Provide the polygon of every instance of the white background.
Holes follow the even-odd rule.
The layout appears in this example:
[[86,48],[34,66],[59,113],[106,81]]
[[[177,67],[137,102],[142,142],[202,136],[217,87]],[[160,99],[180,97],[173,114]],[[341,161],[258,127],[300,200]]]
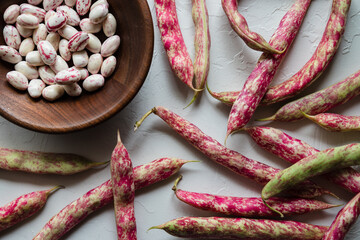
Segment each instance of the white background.
[[[137,132],[133,133],[133,123],[154,106],[163,105],[196,125],[206,133],[220,142],[224,141],[227,119],[230,108],[219,103],[205,91],[195,104],[184,110],[194,94],[172,74],[162,44],[157,26],[153,0],[148,1],[153,16],[155,36],[154,54],[151,68],[142,89],[128,106],[112,118],[93,128],[74,133],[57,135],[39,133],[23,129],[0,117],[0,147],[53,152],[69,152],[83,155],[95,161],[109,160],[116,141],[116,130],[120,129],[122,139],[130,154],[134,166],[146,163],[161,157],[175,157],[202,161],[185,165],[180,172],[184,177],[179,187],[186,190],[216,194],[249,197],[260,196],[261,186],[233,173],[209,160],[175,133],[156,116],[152,115],[148,118]],[[14,172],[0,171],[0,204],[3,205],[21,195],[33,191],[47,189],[59,184],[65,185],[66,189],[60,190],[50,197],[46,206],[41,212],[30,219],[0,234],[0,238],[13,240],[32,239],[48,220],[65,206],[91,189],[101,184],[110,178],[109,166],[99,170],[92,170],[72,176],[42,176]],[[231,28],[221,6],[221,0],[213,1],[208,0],[207,5],[210,19],[211,49],[210,70],[208,80],[210,88],[214,91],[236,90],[240,89],[255,65],[260,53],[248,48]],[[148,228],[181,216],[211,216],[215,214],[192,208],[176,199],[171,188],[177,175],[166,181],[136,192],[135,206],[138,234],[138,239],[177,239],[160,230],[154,230],[147,232]],[[320,40],[328,18],[332,0],[314,0],[303,23],[299,34],[277,74],[274,80],[275,84],[284,81],[301,68],[311,56]],[[359,59],[360,47],[360,1],[353,1],[349,14],[347,26],[342,42],[335,57],[324,74],[309,88],[302,95],[321,89],[341,80],[360,69]],[[280,20],[294,2],[289,0],[240,0],[239,10],[247,19],[250,29],[259,33],[269,40]],[[359,133],[334,133],[328,132],[306,120],[290,123],[258,123],[251,120],[250,125],[263,124],[281,129],[292,136],[303,140],[320,150],[359,141]],[[113,206],[109,205],[93,214],[62,238],[64,239],[116,239],[116,233]],[[250,158],[275,166],[283,168],[289,165],[261,149],[244,133],[238,133],[228,138],[228,147],[237,151]],[[194,27],[191,15],[191,1],[176,0],[180,24],[190,56],[194,57]],[[292,219],[314,224],[330,225],[340,207],[328,210],[296,217]],[[317,181],[334,191],[342,200],[326,196],[320,199],[336,204],[346,203],[353,195],[324,181]],[[348,115],[359,115],[359,97],[330,111]],[[259,108],[255,115],[257,118],[270,116],[282,105],[278,104],[273,106]],[[357,223],[348,234],[347,239],[360,239],[360,227]]]

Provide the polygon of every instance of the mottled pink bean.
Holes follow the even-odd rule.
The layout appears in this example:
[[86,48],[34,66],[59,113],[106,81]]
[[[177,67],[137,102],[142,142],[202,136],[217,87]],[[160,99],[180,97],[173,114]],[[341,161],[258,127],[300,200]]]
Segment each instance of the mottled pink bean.
[[3,30],[3,35],[6,45],[7,45],[17,50],[19,50],[19,49],[21,42],[21,37],[18,31],[14,26],[10,25],[6,25]]
[[93,24],[90,20],[89,18],[85,18],[80,21],[80,27],[82,31],[89,33],[96,33],[100,32],[102,28],[102,24]]
[[82,89],[78,83],[72,83],[74,84],[64,85],[63,86],[63,87],[65,91],[69,96],[73,97],[77,97],[81,95],[82,91]]
[[6,78],[9,84],[10,84],[15,88],[22,91],[26,90],[28,86],[28,80],[25,75],[17,71],[11,71],[6,74]]
[[108,6],[104,4],[99,4],[101,5],[98,5],[90,11],[89,17],[90,21],[94,24],[102,24],[102,23],[105,19],[108,13],[109,13]]
[[113,36],[116,32],[117,27],[117,23],[116,19],[113,14],[109,13],[108,13],[105,19],[102,24],[104,34],[108,37],[109,37]]
[[43,0],[43,6],[46,11],[53,10],[54,10],[59,6],[62,4],[63,0]]
[[34,6],[30,4],[25,4],[25,3],[20,5],[20,14],[31,14],[35,16],[39,19],[39,22],[42,22],[44,20],[46,13],[46,11],[44,9]]
[[28,53],[34,51],[35,47],[35,45],[32,38],[27,38],[23,40],[19,48],[19,52],[21,56],[25,57]]
[[106,58],[103,63],[101,67],[101,75],[106,78],[112,75],[116,67],[117,61],[115,57],[113,56],[109,56],[111,57]]
[[61,12],[57,12],[46,21],[46,26],[48,31],[51,32],[55,32],[60,29],[64,27],[66,24],[68,20],[67,14],[63,13],[65,12],[59,11]]
[[81,77],[81,73],[75,68],[69,68],[69,69],[58,72],[55,77],[55,81],[57,84],[64,85],[69,85],[77,82],[80,81]]
[[0,47],[0,59],[7,62],[14,64],[18,63],[18,62],[22,61],[22,57],[19,52],[15,49],[11,47],[2,45]]
[[76,52],[84,50],[89,41],[89,38],[88,33],[80,31],[74,35],[69,40],[68,47],[71,52]]
[[55,75],[56,75],[54,71],[48,66],[42,66],[38,68],[38,71],[41,79],[48,85],[56,84],[55,83]]
[[29,95],[33,98],[38,98],[42,96],[42,91],[46,86],[46,85],[42,80],[38,79],[34,79],[29,82],[29,83],[27,91],[28,91]]
[[38,28],[34,29],[33,36],[33,41],[35,45],[38,45],[40,41],[42,41],[46,40],[48,34],[47,29],[47,28],[44,23],[43,25],[42,23],[40,24],[39,24]]
[[80,18],[76,11],[73,9],[67,6],[59,6],[57,9],[57,11],[63,12],[67,17],[67,24],[71,25],[72,26],[78,26],[80,23]]
[[59,45],[59,52],[62,58],[66,61],[70,61],[72,57],[72,53],[70,51],[68,46],[69,42],[69,41],[65,39],[61,39]]
[[53,46],[52,47],[51,43],[45,40],[46,41],[40,41],[37,46],[41,58],[46,65],[51,65],[55,64],[57,56],[57,53]]
[[18,16],[16,20],[17,23],[24,28],[29,29],[33,29],[37,28],[40,22],[40,21],[36,16],[29,14],[22,14]]
[[90,11],[91,3],[93,1],[89,0],[77,0],[76,3],[76,10],[79,15],[82,16],[88,13],[89,9]]
[[10,5],[5,11],[3,15],[4,20],[6,24],[13,24],[15,23],[17,18],[20,14],[20,6],[16,4],[12,4],[14,5]]

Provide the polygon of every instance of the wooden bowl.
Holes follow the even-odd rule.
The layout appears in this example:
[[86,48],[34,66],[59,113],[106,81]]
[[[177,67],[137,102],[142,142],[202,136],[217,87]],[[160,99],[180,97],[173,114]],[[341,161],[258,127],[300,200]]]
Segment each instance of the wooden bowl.
[[[108,0],[110,6],[109,11],[116,17],[118,25],[116,34],[121,37],[121,44],[119,49],[115,54],[117,61],[117,67],[113,75],[106,79],[105,86],[96,92],[88,93],[84,90],[81,96],[74,98],[65,95],[59,100],[52,102],[48,102],[42,98],[38,99],[32,99],[27,92],[19,91],[15,90],[6,80],[6,73],[14,69],[14,65],[0,60],[0,114],[8,120],[18,125],[31,130],[48,133],[60,133],[71,132],[87,128],[96,125],[112,116],[127,105],[137,93],[142,85],[147,75],[152,59],[154,39],[153,24],[151,14],[146,1],[140,0]],[[25,0],[8,0],[0,5],[0,12],[3,14],[7,7],[13,4],[27,3]],[[0,35],[0,44],[5,46],[2,30],[6,24],[1,16]],[[104,40],[104,35],[99,39]]]

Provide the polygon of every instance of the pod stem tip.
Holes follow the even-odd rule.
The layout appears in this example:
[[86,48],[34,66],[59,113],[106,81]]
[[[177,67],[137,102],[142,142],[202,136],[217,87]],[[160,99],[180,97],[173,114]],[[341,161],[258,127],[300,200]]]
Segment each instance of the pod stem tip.
[[182,179],[182,175],[178,175],[180,176],[175,180],[174,186],[173,184],[172,190],[175,192],[177,191],[177,185],[180,181]]
[[149,111],[146,113],[145,114],[143,117],[134,124],[134,131],[136,131],[141,125],[144,120],[151,114],[156,112],[156,107],[153,108]]

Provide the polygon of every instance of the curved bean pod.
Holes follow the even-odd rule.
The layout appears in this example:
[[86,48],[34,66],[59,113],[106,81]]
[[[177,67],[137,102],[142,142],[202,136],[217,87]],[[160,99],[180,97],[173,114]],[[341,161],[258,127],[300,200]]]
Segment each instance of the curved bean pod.
[[245,126],[249,121],[264,95],[276,72],[287,52],[288,48],[295,38],[300,28],[302,21],[304,18],[311,2],[311,0],[297,0],[292,6],[282,19],[270,41],[271,45],[277,48],[285,48],[284,53],[276,55],[266,53],[262,54],[255,68],[246,81],[241,91],[231,109],[229,116],[227,128],[227,136]]
[[2,207],[0,207],[0,231],[2,231],[13,226],[18,223],[30,217],[36,213],[45,206],[46,202],[48,198],[52,193],[60,188],[64,188],[62,186],[58,186],[48,190],[37,191],[26,194],[19,197]]
[[359,193],[341,209],[335,218],[335,219],[324,236],[322,240],[337,240],[344,239],[344,238],[346,234],[357,219],[359,217],[360,213],[360,193]]
[[183,217],[172,220],[161,225],[150,228],[151,229],[162,229],[174,236],[185,238],[208,239],[249,239],[256,240],[265,239],[269,240],[288,239],[292,239],[303,240],[308,239],[314,240],[321,239],[329,227],[314,225],[292,221],[281,221],[262,219],[231,218],[211,217]]
[[121,141],[120,136],[118,131],[118,140],[116,145],[112,153],[111,160],[111,179],[113,188],[114,205],[116,224],[117,231],[117,235],[119,240],[124,239],[137,239],[136,234],[136,224],[134,208],[135,189],[133,173],[133,169],[131,160],[127,150]]
[[313,116],[308,114],[304,113],[304,116],[317,124],[323,128],[329,131],[338,132],[359,131],[360,129],[360,117],[358,116],[346,116],[338,114],[332,113],[321,113]]
[[177,15],[176,10],[175,0],[155,0],[155,7],[157,20],[163,44],[171,67],[173,71],[180,80],[186,84],[191,88],[195,90],[193,84],[194,73],[193,64],[187,50],[181,31],[179,24]]
[[[181,201],[194,207],[205,210],[220,213],[227,215],[247,217],[247,218],[270,217],[274,217],[278,215],[269,209],[263,202],[261,198],[249,198],[241,197],[223,196],[185,191],[177,188],[177,185],[181,178],[181,175],[175,183],[173,189],[177,198]],[[278,198],[274,197],[269,199],[268,202],[272,207],[286,215],[291,215],[302,214],[318,210],[329,209],[327,208],[337,207],[336,205],[332,205],[321,201],[310,199],[288,198]]]
[[[42,229],[33,239],[40,240],[53,240],[58,239],[82,221],[89,215],[95,211],[113,202],[113,192],[111,179],[89,191],[82,196],[65,207],[58,213],[50,219]],[[168,178],[178,172],[183,165],[189,162],[194,162],[175,158],[161,158],[149,163],[134,168],[134,179],[135,189],[140,189]]]
[[262,100],[263,104],[270,104],[290,98],[300,92],[320,77],[336,53],[345,30],[347,15],[351,4],[351,0],[333,0],[330,16],[321,40],[313,55],[307,63],[294,75],[289,79],[279,85],[269,88]]
[[[247,132],[258,145],[264,149],[286,161],[287,161],[293,164],[299,161],[304,158],[316,153],[320,151],[303,141],[290,136],[287,134],[277,129],[269,127],[262,127],[259,126],[255,127],[245,128]],[[323,175],[326,179],[334,183],[355,194],[360,192],[360,173],[354,169],[350,167],[331,172]]]
[[[280,170],[248,158],[237,152],[227,148],[214,139],[204,133],[196,126],[178,115],[163,107],[158,106],[152,109],[142,117],[139,121],[135,123],[135,131],[149,115],[153,113],[160,117],[163,120],[175,131],[197,149],[210,159],[236,173],[252,180],[264,186]],[[298,196],[307,198],[321,195],[329,192],[310,182],[308,182],[295,191],[290,192]],[[306,188],[305,185],[309,185]]]
[[[309,178],[338,169],[360,164],[360,143],[354,143],[338,147],[327,149],[304,158],[298,162],[276,174],[264,187],[261,194],[262,198],[264,201],[273,196],[300,183]],[[279,211],[275,211],[282,215]]]
[[282,50],[278,50],[270,45],[261,35],[255,32],[250,31],[246,19],[238,11],[238,0],[222,0],[222,7],[229,21],[232,28],[245,43],[249,47],[255,50],[275,54],[280,54],[284,51],[286,47]]
[[232,106],[235,101],[237,97],[240,93],[240,91],[233,91],[215,92],[211,91],[207,85],[207,89],[211,96],[216,99],[225,104],[229,106]]
[[36,151],[28,151],[13,149],[4,148],[0,148],[0,168],[5,170],[16,171],[21,171],[40,174],[51,174],[68,175],[73,174],[87,170],[94,167],[106,164],[108,162],[93,162],[81,156],[74,154],[55,153],[51,153]]
[[284,121],[293,121],[298,120],[304,118],[303,113],[314,115],[320,113],[325,112],[334,107],[341,104],[345,103],[354,97],[360,94],[360,70],[341,81],[326,88],[298,99],[287,104],[280,108],[273,116],[263,119],[259,119],[259,121],[269,121],[273,120]]

